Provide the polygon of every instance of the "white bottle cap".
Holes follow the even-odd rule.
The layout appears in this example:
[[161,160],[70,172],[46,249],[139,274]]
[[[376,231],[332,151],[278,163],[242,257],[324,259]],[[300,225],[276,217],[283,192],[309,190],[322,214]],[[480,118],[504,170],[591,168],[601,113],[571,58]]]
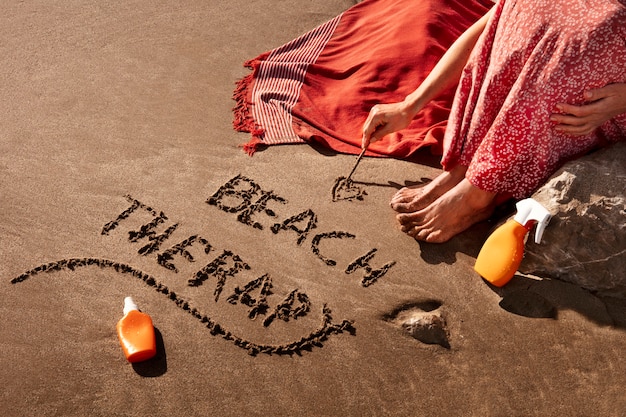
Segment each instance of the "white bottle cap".
[[535,235],[535,243],[539,244],[546,226],[551,218],[550,212],[538,202],[531,198],[530,198],[519,201],[516,205],[517,209],[517,213],[514,217],[515,221],[524,226],[526,226],[529,221],[536,221],[537,223]]
[[135,303],[131,297],[125,297],[124,301],[124,305],[123,314],[125,315],[129,313],[130,311],[135,310],[139,310],[138,307]]

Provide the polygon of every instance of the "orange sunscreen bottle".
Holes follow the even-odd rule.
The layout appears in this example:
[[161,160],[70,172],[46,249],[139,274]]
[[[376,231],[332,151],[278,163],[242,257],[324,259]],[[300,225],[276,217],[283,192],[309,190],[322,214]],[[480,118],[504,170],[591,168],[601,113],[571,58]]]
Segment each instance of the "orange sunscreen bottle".
[[502,287],[513,277],[519,266],[523,257],[525,240],[526,236],[536,223],[535,243],[540,243],[543,232],[551,217],[550,212],[535,200],[530,198],[518,202],[516,215],[494,231],[485,242],[477,258],[474,268],[482,277],[497,287]]
[[131,297],[124,298],[124,316],[117,324],[117,332],[122,348],[127,359],[131,363],[138,362],[150,359],[156,355],[156,341],[154,328],[150,316],[139,311],[137,306]]

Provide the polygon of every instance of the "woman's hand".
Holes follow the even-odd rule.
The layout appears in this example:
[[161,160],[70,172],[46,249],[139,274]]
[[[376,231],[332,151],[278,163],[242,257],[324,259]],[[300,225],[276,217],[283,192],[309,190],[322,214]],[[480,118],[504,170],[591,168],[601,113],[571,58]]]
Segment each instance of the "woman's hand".
[[377,104],[371,109],[363,127],[362,149],[366,149],[371,142],[375,142],[386,135],[407,128],[415,114],[405,102],[397,102],[399,103],[381,104]]
[[626,112],[626,83],[614,83],[598,89],[589,90],[584,92],[584,98],[591,103],[578,106],[562,103],[557,104],[556,109],[561,113],[555,113],[551,115],[550,120],[556,124],[555,129],[561,132],[577,136],[589,134],[608,120],[618,115]]

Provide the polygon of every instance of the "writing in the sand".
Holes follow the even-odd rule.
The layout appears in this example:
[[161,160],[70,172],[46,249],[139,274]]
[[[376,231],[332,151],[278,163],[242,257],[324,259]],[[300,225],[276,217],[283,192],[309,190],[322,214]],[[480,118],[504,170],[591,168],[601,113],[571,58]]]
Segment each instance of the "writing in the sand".
[[[146,238],[147,243],[139,248],[138,254],[147,255],[157,252],[157,261],[163,268],[178,272],[174,257],[180,257],[193,262],[193,257],[188,250],[191,246],[201,247],[205,254],[216,252],[207,238],[194,234],[160,252],[161,247],[178,227],[178,223],[167,225],[168,218],[163,212],[159,212],[130,196],[125,197],[132,204],[114,220],[105,224],[101,234],[106,235],[117,227],[119,223],[138,211],[148,212],[153,219],[136,230],[129,232],[129,241],[136,242]],[[251,179],[238,175],[220,187],[206,202],[226,212],[236,215],[238,221],[251,227],[263,230],[263,225],[254,219],[256,215],[263,214],[273,218],[277,215],[268,207],[269,201],[276,201],[283,204],[287,201],[273,192],[264,190]],[[241,271],[250,269],[249,265],[239,255],[225,248],[210,262],[193,274],[187,283],[191,286],[200,286],[210,277],[217,278],[214,295],[217,302],[228,277],[233,277]],[[317,228],[318,217],[312,210],[308,209],[277,222],[270,227],[272,233],[290,232],[295,234],[295,245],[302,246],[313,230]],[[361,286],[367,287],[378,281],[395,265],[395,261],[388,262],[379,267],[373,266],[373,260],[378,250],[372,248],[345,266],[345,274],[352,274],[362,270]],[[356,239],[355,235],[349,232],[332,230],[315,234],[311,239],[310,249],[312,254],[320,259],[326,266],[335,266],[338,262],[320,250],[320,243],[327,239]],[[161,232],[156,232],[159,227],[166,228]]]
[[[91,267],[98,267],[102,269],[112,269],[118,273],[132,276],[139,279],[196,319],[209,330],[212,335],[219,336],[239,347],[247,350],[249,354],[254,355],[259,353],[274,354],[292,354],[322,346],[324,341],[331,335],[347,332],[354,335],[355,331],[351,320],[344,320],[339,323],[334,323],[332,318],[330,309],[325,305],[323,306],[321,323],[318,328],[294,341],[280,344],[272,344],[256,343],[233,333],[194,306],[184,297],[172,290],[154,277],[126,264],[98,258],[70,258],[43,264],[25,272],[11,280],[11,284],[18,284],[40,274],[65,270],[74,271],[80,268]],[[308,297],[298,294],[298,300],[303,304],[294,310],[291,306],[297,291],[292,291],[284,302],[277,306],[276,311],[264,320],[265,327],[276,317],[287,321],[290,316],[295,318],[308,314]],[[264,303],[257,303],[248,293],[257,286],[257,282],[251,282],[242,290],[238,288],[228,301],[232,303],[239,300],[243,304],[254,307],[250,310],[249,318],[254,319]],[[261,296],[269,295],[269,287],[266,286],[267,282],[264,276],[259,279],[263,284]]]
[[[139,245],[138,253],[143,256],[152,255],[160,266],[176,274],[181,270],[194,272],[187,276],[187,288],[205,288],[211,291],[215,304],[221,300],[247,308],[247,317],[252,321],[262,316],[262,326],[267,328],[277,321],[287,321],[307,316],[311,310],[312,303],[308,295],[299,289],[278,289],[270,274],[255,274],[245,258],[228,248],[216,248],[206,236],[192,234],[172,244],[168,243],[179,233],[179,223],[172,222],[164,212],[156,210],[127,194],[126,198],[130,205],[113,220],[103,226],[101,234],[107,236],[125,222],[129,242]],[[269,203],[287,204],[286,200],[273,192],[265,190],[251,179],[238,175],[228,181],[206,200],[207,204],[236,216],[236,220],[255,229],[263,230],[268,229],[272,234],[293,233],[295,246],[307,248],[303,245],[310,237],[310,253],[318,258],[324,266],[335,267],[339,262],[322,251],[320,243],[332,239],[357,239],[354,234],[344,231],[333,230],[314,233],[318,226],[317,216],[310,208],[280,220]],[[156,278],[129,265],[100,258],[71,258],[40,265],[13,279],[12,283],[17,284],[38,274],[89,267],[110,268],[119,273],[128,274],[140,279],[197,319],[215,335],[219,335],[251,353],[290,354],[318,346],[330,335],[355,331],[351,320],[333,322],[330,308],[324,303],[321,313],[321,324],[307,335],[290,342],[276,345],[256,343],[234,334],[205,314],[186,297],[177,293]],[[361,270],[360,286],[367,287],[378,281],[395,265],[394,260],[377,267],[372,264],[378,249],[372,248],[345,265],[345,274],[355,274]],[[274,220],[270,227],[264,227],[258,219],[262,215]],[[191,266],[199,258],[205,258],[204,266],[197,268]]]
[[[287,321],[308,315],[311,308],[311,303],[307,294],[299,289],[290,290],[281,301],[271,306],[268,298],[273,292],[274,284],[271,276],[265,273],[246,282],[223,295],[228,283],[252,268],[243,257],[228,248],[216,248],[207,237],[193,234],[171,245],[166,245],[180,225],[171,221],[165,213],[157,210],[128,195],[130,206],[102,228],[102,234],[107,235],[132,216],[148,216],[148,220],[135,230],[128,231],[128,241],[141,244],[137,253],[145,256],[154,254],[159,265],[175,273],[179,272],[181,261],[196,262],[193,254],[204,253],[210,261],[190,274],[187,279],[188,288],[210,285],[215,303],[223,296],[228,303],[239,304],[248,308],[247,315],[251,321],[263,315],[262,325],[268,327],[276,320]],[[205,202],[209,205],[236,216],[236,220],[255,229],[268,231],[275,235],[281,233],[293,233],[295,245],[307,248],[304,244],[310,237],[310,253],[320,259],[323,266],[337,266],[337,261],[321,250],[320,242],[330,239],[356,239],[355,235],[349,232],[334,230],[313,233],[318,226],[318,218],[313,210],[308,209],[280,219],[271,208],[272,203],[286,204],[287,200],[273,192],[264,189],[251,179],[237,175],[218,188]],[[375,267],[373,261],[377,252],[377,248],[372,248],[345,265],[345,274],[355,274],[361,270],[360,285],[367,287],[378,281],[395,265],[394,260]],[[352,329],[351,322],[345,320],[340,324],[331,323],[330,310],[324,305],[323,314],[324,319],[322,327],[299,341],[305,345],[315,339],[318,344],[320,337],[326,337],[330,334]],[[273,353],[291,350],[283,346],[264,348],[255,345],[255,352],[270,349]],[[271,226],[263,227],[258,216],[274,219]],[[251,343],[243,340],[247,347]]]
[[[239,174],[220,187],[207,201],[208,205],[213,205],[226,212],[236,214],[239,222],[261,230],[264,228],[262,224],[254,219],[256,215],[264,215],[273,218],[277,217],[274,211],[269,208],[269,203],[273,201],[285,205],[286,200],[273,192],[262,189],[256,182]],[[277,234],[285,231],[295,233],[295,243],[300,246],[306,241],[312,230],[317,228],[318,218],[313,210],[308,209],[276,222],[270,228],[272,233]],[[370,264],[378,250],[373,248],[346,266],[345,273],[350,274],[360,270],[364,272],[360,285],[367,287],[381,278],[395,265],[395,261],[388,262],[378,268]],[[320,251],[320,241],[327,239],[356,239],[355,235],[348,232],[334,230],[315,234],[311,240],[311,252],[329,266],[338,265],[336,261]]]

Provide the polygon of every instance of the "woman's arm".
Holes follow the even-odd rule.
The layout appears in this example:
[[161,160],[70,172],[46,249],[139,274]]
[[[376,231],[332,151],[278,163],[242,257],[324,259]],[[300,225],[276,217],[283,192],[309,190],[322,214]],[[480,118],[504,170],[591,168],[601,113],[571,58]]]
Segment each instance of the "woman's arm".
[[457,83],[473,49],[479,37],[492,14],[492,9],[463,33],[449,48],[423,82],[410,94],[402,102],[386,104],[377,104],[371,110],[363,126],[362,148],[367,148],[371,142],[377,141],[387,134],[406,128],[418,112],[429,102],[447,88]]

